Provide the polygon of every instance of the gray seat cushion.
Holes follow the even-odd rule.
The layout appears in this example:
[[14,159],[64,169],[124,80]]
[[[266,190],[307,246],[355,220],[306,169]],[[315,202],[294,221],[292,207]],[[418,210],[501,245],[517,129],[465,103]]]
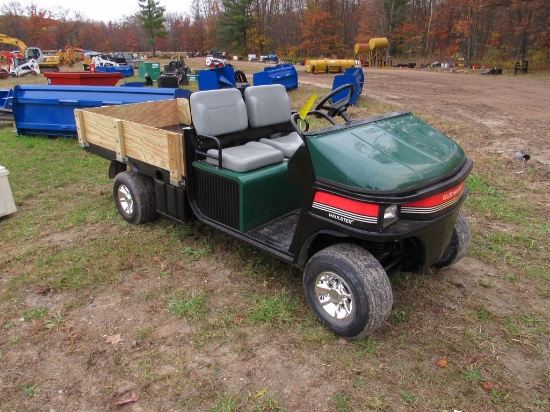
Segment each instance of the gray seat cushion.
[[241,92],[237,89],[220,89],[218,90],[203,91],[192,93],[190,97],[190,104],[192,120],[193,124],[198,135],[204,135],[217,136],[229,133],[246,130],[248,126],[248,119],[246,107]]
[[244,92],[244,96],[246,104],[250,126],[254,128],[278,124],[290,121],[291,113],[291,104],[288,95],[284,86],[279,84],[274,85],[254,86],[246,88]]
[[261,138],[260,142],[271,146],[283,152],[285,158],[289,158],[293,156],[296,151],[303,143],[302,139],[297,132],[292,132],[287,135],[278,137],[270,138]]
[[[250,142],[243,145],[226,148],[222,150],[222,167],[236,172],[246,172],[277,163],[281,163],[284,159],[283,152],[263,143],[257,142]],[[211,164],[218,165],[218,149],[211,149],[206,152],[216,158],[207,157],[207,162]]]

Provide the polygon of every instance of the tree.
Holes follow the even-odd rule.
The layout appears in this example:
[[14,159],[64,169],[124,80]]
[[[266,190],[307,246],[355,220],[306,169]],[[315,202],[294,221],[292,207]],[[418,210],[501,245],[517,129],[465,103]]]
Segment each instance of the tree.
[[250,7],[253,0],[223,0],[222,3],[224,11],[221,15],[220,23],[221,27],[221,39],[227,44],[231,45],[233,51],[237,54],[243,54],[246,50],[247,36],[247,32],[250,28],[252,23]]
[[152,54],[156,55],[156,46],[157,38],[163,39],[167,37],[168,33],[164,28],[164,24],[165,20],[164,16],[165,8],[160,6],[160,2],[153,0],[139,0],[140,13],[139,17],[143,24],[144,30],[148,37],[147,41],[152,50]]
[[301,22],[302,41],[299,47],[309,56],[329,56],[341,53],[344,49],[344,47],[340,33],[341,23],[332,17],[331,13],[327,11],[323,11],[320,7],[312,3],[308,7],[303,14],[303,18]]

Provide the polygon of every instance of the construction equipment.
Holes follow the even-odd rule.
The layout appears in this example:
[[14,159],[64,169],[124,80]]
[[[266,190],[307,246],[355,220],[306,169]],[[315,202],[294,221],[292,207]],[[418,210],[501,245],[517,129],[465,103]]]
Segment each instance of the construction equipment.
[[76,51],[81,49],[76,49],[72,47],[67,46],[63,49],[58,51],[56,54],[59,60],[60,65],[67,65],[71,67],[78,61],[80,61],[80,58],[77,53],[78,52]]
[[59,71],[59,57],[55,56],[47,56],[42,52],[40,48],[36,47],[29,47],[22,41],[16,38],[11,37],[4,34],[0,34],[0,43],[6,44],[14,46],[18,48],[21,54],[25,59],[29,60],[34,59],[42,71]]
[[1,52],[0,54],[7,62],[7,69],[0,68],[0,79],[6,79],[11,75],[17,77],[21,77],[27,74],[31,74],[36,75],[40,74],[40,69],[38,64],[36,60],[32,59],[25,59],[21,53],[17,52]]

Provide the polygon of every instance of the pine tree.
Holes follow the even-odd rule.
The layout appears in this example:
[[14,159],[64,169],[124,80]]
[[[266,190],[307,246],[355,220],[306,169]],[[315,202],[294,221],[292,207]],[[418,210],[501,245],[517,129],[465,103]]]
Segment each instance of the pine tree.
[[153,56],[156,54],[156,39],[161,38],[163,39],[167,37],[168,33],[164,28],[165,19],[164,16],[165,8],[161,6],[159,1],[151,0],[139,0],[140,13],[139,17],[143,24],[143,27],[148,36],[147,41],[151,47]]
[[220,22],[221,28],[221,39],[227,43],[231,48],[232,51],[238,54],[244,54],[247,46],[247,30],[252,26],[252,20],[250,7],[253,0],[222,0],[224,11],[221,16]]

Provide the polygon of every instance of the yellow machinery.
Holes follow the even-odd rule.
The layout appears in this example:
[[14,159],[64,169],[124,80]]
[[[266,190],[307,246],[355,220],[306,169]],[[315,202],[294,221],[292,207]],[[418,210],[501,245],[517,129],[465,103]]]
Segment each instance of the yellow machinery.
[[56,56],[47,56],[43,54],[40,48],[34,47],[27,47],[24,42],[16,38],[10,37],[4,34],[0,34],[0,43],[7,44],[17,47],[26,59],[35,59],[41,70],[50,70],[59,71],[59,58]]
[[385,66],[391,66],[391,61],[387,57],[387,51],[389,43],[387,38],[383,37],[384,38],[371,38],[368,43],[356,43],[354,47],[355,58],[360,61],[362,66],[376,66],[380,67]]
[[318,73],[342,73],[348,68],[355,67],[355,60],[346,59],[320,59],[316,60],[306,60],[305,70],[306,72],[315,74]]
[[77,57],[73,48],[71,47],[65,47],[65,49],[63,49],[58,52],[57,51],[57,56],[61,65],[67,65],[71,68],[77,60]]

